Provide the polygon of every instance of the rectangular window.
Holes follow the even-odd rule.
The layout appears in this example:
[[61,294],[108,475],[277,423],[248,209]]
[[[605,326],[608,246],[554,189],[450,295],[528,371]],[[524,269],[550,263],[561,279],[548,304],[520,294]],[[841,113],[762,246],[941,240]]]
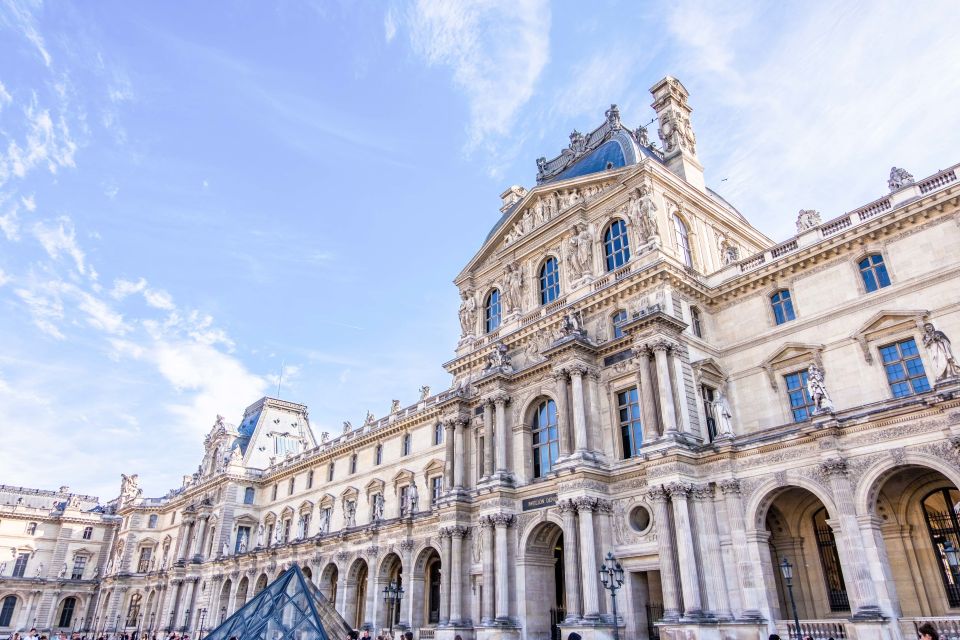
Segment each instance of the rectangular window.
[[923,364],[915,340],[911,338],[897,343],[881,347],[880,352],[888,382],[895,398],[907,396],[927,391],[931,388],[926,378]]
[[306,488],[308,489],[312,488],[313,484],[314,476],[314,472],[315,471],[311,470],[307,472]]
[[29,535],[35,535],[36,533],[37,527],[37,523],[35,522],[31,522],[27,524],[26,529],[26,534]]
[[254,487],[246,487],[244,490],[244,504],[250,505],[254,504],[255,492]]
[[288,542],[290,538],[291,524],[291,519],[287,519],[283,521],[283,542]]
[[244,542],[249,549],[250,544],[251,526],[239,526],[235,544],[235,553],[241,553],[241,543]]
[[75,556],[74,565],[71,574],[71,580],[81,580],[84,572],[88,557],[84,555]]
[[407,504],[408,486],[400,487],[400,494],[399,498],[400,506],[400,518],[407,516]]
[[82,536],[84,540],[88,540],[92,539],[93,529],[93,527],[89,526],[84,528]]
[[272,500],[277,500],[278,492],[278,485],[274,484],[272,488]]
[[289,481],[288,491],[288,495],[292,495],[294,493],[295,489],[295,477],[291,477]]
[[158,525],[158,514],[151,514],[148,518],[148,528],[155,529]]
[[433,445],[437,445],[442,444],[443,440],[443,426],[441,423],[437,423],[434,427],[433,441]]
[[442,494],[442,476],[436,476],[431,478],[431,505],[437,505],[439,501]]
[[13,572],[13,577],[24,577],[29,559],[30,555],[29,553],[20,553],[17,557]]
[[716,404],[715,406],[716,397],[716,393],[714,389],[706,385],[701,385],[701,392],[704,414],[706,419],[708,436],[711,442],[716,439],[717,431]]
[[274,540],[274,533],[275,525],[270,523],[267,527],[266,536],[266,542],[267,546],[273,545]]
[[299,453],[300,443],[299,439],[289,436],[277,435],[274,437],[275,447],[275,452],[278,456],[295,455]]
[[332,461],[328,466],[327,476],[327,480],[328,482],[333,480],[334,476],[334,464]]
[[636,387],[632,387],[626,390],[617,393],[618,411],[618,419],[621,431],[623,459],[627,459],[638,455],[642,444],[642,432],[641,413],[638,398],[638,391]]
[[140,555],[138,563],[138,573],[145,573],[149,571],[150,567],[150,561],[152,554],[152,548],[146,547],[141,550]]
[[806,369],[786,376],[785,377],[787,392],[794,421],[801,422],[810,418],[814,409],[814,405],[810,398],[807,388],[808,375]]

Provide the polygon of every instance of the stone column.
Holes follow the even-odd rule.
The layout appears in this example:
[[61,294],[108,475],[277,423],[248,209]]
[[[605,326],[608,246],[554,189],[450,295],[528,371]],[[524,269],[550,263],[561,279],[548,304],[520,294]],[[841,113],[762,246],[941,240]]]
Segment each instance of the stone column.
[[576,518],[576,505],[574,501],[568,499],[558,502],[558,509],[561,513],[564,544],[564,583],[567,602],[566,618],[565,622],[570,623],[576,622],[581,616],[580,601],[580,580],[577,569],[578,565],[578,558]]
[[575,438],[575,447],[576,451],[585,451],[589,449],[589,444],[586,420],[583,381],[583,375],[587,373],[587,367],[580,365],[574,365],[570,369],[573,423]]
[[748,544],[744,525],[745,523],[741,495],[740,483],[737,479],[722,480],[718,484],[723,494],[730,528],[730,533],[737,571],[741,587],[743,606],[741,618],[749,620],[758,620],[763,617],[760,611],[757,581],[748,548]]
[[185,519],[181,524],[180,530],[182,535],[178,541],[178,545],[177,560],[186,560],[189,552],[190,551],[189,546],[191,529],[194,521]]
[[648,443],[654,441],[660,436],[657,424],[656,404],[650,369],[650,352],[645,346],[640,348],[638,357],[639,365],[637,380],[643,425],[644,442]]
[[377,581],[377,558],[379,551],[378,547],[374,546],[370,546],[364,551],[368,558],[367,563],[367,578],[366,597],[363,628],[376,632],[377,614],[376,607],[379,600],[376,587]]
[[[178,617],[180,613],[183,590],[183,579],[175,579],[171,582],[176,587],[168,616],[163,622],[172,631],[176,629],[178,625]],[[104,609],[104,616],[106,617],[107,613]]]
[[406,592],[406,596],[401,605],[401,624],[408,629],[411,629],[414,618],[413,614],[414,608],[414,591],[413,587],[414,581],[413,555],[414,541],[407,539],[400,542],[399,546],[401,551],[402,559],[402,575],[403,587]]
[[[52,594],[52,600],[50,606],[50,610],[48,613],[48,619],[44,627],[49,629],[53,629],[54,619],[61,592],[59,590],[55,590],[51,592]],[[75,609],[75,616],[79,615],[79,611]]]
[[482,565],[483,586],[481,608],[481,625],[491,624],[495,619],[494,598],[495,591],[494,582],[494,522],[492,516],[483,516],[478,520],[482,531],[482,544],[483,548]]
[[831,525],[837,535],[837,548],[844,571],[844,576],[851,599],[853,620],[875,620],[881,617],[876,590],[866,558],[866,551],[861,534],[854,505],[853,494],[845,459],[834,458],[819,465],[821,472],[829,478],[838,513],[830,514],[838,526]]
[[231,581],[231,587],[228,599],[226,615],[225,619],[234,613],[236,605],[236,598],[238,586],[237,578]]
[[674,523],[677,542],[677,554],[680,572],[680,579],[684,605],[684,617],[691,618],[701,617],[703,613],[701,602],[699,572],[695,552],[687,499],[692,487],[689,483],[672,483],[666,487],[670,495],[673,508]]
[[714,490],[712,484],[694,486],[692,493],[698,542],[703,570],[708,610],[720,619],[731,619],[729,599],[727,592],[727,582],[724,572],[716,514],[713,506]]
[[665,434],[677,432],[676,412],[673,400],[673,392],[670,381],[671,379],[668,352],[672,345],[666,341],[662,340],[653,344],[652,348],[656,362],[660,416],[663,422],[661,431]]
[[464,418],[461,417],[456,419],[454,433],[454,487],[462,490],[465,486],[465,469],[466,463],[465,452],[464,433],[469,422]]
[[[482,474],[484,478],[489,478],[493,475],[494,469],[494,445],[493,422],[493,400],[488,398],[483,403],[484,448],[483,472]],[[504,438],[499,424],[497,427],[498,434],[497,438],[498,442]]]
[[198,518],[198,521],[196,527],[196,533],[194,537],[194,542],[193,546],[192,557],[202,559],[203,553],[203,543],[209,518],[209,515],[203,515]]
[[463,539],[469,530],[462,526],[453,526],[451,530],[451,578],[450,601],[450,625],[459,626],[463,625],[462,606],[462,585],[463,581],[462,560],[462,547]]
[[454,433],[455,429],[455,423],[452,419],[444,420],[445,453],[444,478],[444,490],[449,491],[454,485],[454,475],[455,453],[454,449],[455,441]]
[[448,527],[440,529],[439,534],[441,545],[441,574],[440,613],[439,626],[445,626],[450,624],[450,594],[452,581],[451,580],[451,566],[452,562],[451,553],[451,529]]
[[678,583],[677,568],[675,562],[675,549],[673,528],[671,524],[670,511],[668,504],[668,492],[661,486],[653,486],[647,491],[647,496],[653,507],[654,513],[654,521],[657,527],[657,535],[658,551],[663,597],[663,620],[676,621],[681,616]]
[[580,534],[579,543],[581,570],[581,579],[583,583],[583,618],[589,620],[599,620],[599,596],[597,583],[599,579],[596,557],[596,548],[593,525],[593,513],[597,505],[596,498],[582,497],[575,499],[580,521]]
[[571,427],[567,409],[567,371],[564,369],[555,369],[551,375],[553,379],[556,398],[558,427],[559,435],[559,447],[561,456],[569,456],[573,451]]
[[510,468],[508,456],[508,443],[513,426],[507,423],[507,418],[506,405],[510,398],[506,393],[499,393],[494,398],[496,413],[496,429],[497,433],[496,446],[496,471],[502,478],[510,474]]
[[500,513],[492,516],[496,532],[496,598],[495,611],[497,624],[510,624],[509,610],[510,594],[509,560],[508,551],[508,538],[507,531],[514,519],[513,515]]

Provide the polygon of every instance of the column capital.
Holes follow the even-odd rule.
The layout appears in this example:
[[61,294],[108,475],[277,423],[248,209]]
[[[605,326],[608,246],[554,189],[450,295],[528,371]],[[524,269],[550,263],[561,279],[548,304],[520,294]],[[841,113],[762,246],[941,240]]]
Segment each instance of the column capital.
[[454,525],[442,528],[438,531],[441,538],[448,537],[454,537],[463,538],[468,534],[469,528],[462,525]]
[[596,508],[599,513],[612,514],[613,512],[613,505],[612,501],[604,499],[597,499],[596,504]]
[[649,344],[649,348],[654,352],[668,352],[676,347],[672,342],[665,339],[658,339]]
[[504,391],[499,391],[493,395],[492,399],[495,405],[502,406],[509,402],[510,402],[511,398],[509,394]]
[[485,410],[489,407],[492,407],[494,403],[494,398],[492,395],[484,397],[480,401],[481,405],[483,406]]
[[663,485],[653,485],[648,488],[646,495],[648,499],[654,502],[666,502],[669,496],[669,495],[666,489]]
[[820,472],[827,477],[836,476],[846,476],[848,472],[848,467],[845,459],[839,458],[832,458],[821,463],[818,468]]
[[713,499],[715,494],[714,486],[709,483],[705,484],[693,485],[691,492],[691,496],[694,500],[703,501],[708,501]]
[[674,482],[667,485],[665,488],[672,499],[685,499],[689,496],[693,489],[693,485],[691,483],[679,482]]
[[575,514],[576,512],[576,503],[574,499],[563,499],[558,501],[556,507],[559,513],[564,514],[568,513]]
[[741,491],[740,481],[737,479],[726,479],[718,482],[718,485],[724,495],[740,495]]
[[595,498],[585,496],[574,499],[578,512],[582,513],[585,512],[592,512],[597,510],[598,500]]
[[371,557],[376,557],[379,553],[379,549],[377,545],[372,545],[364,549],[364,554]]
[[485,515],[479,517],[478,521],[481,528],[488,529],[493,527],[495,523],[491,515]]
[[500,513],[492,514],[490,517],[496,527],[501,527],[506,528],[511,526],[515,519],[515,518],[512,514]]
[[412,551],[416,543],[411,539],[406,539],[399,542],[399,546],[402,551],[407,552]]
[[572,377],[582,377],[588,373],[589,373],[590,369],[587,365],[580,363],[575,363],[568,368],[569,374]]
[[556,367],[551,370],[551,372],[547,375],[556,382],[565,381],[567,378],[569,373],[567,368],[563,367]]

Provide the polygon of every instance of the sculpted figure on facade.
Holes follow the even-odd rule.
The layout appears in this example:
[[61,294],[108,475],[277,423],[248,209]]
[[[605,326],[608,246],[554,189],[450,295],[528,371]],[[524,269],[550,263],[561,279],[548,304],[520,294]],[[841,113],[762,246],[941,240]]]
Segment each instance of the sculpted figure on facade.
[[717,437],[733,437],[734,434],[732,424],[732,410],[727,396],[723,388],[719,388],[715,400],[715,406],[717,425]]
[[63,564],[60,569],[57,577],[60,579],[64,579],[66,575],[67,571],[68,568],[66,563],[63,563]]
[[229,554],[229,546],[227,542],[228,541],[224,541],[221,546],[221,556],[226,558]]
[[345,526],[348,528],[354,527],[356,520],[356,502],[353,500],[345,500],[343,506],[345,518]]
[[631,195],[627,209],[627,217],[636,230],[642,242],[654,245],[658,244],[660,239],[656,218],[657,207],[652,197],[650,187],[638,189]]
[[888,182],[888,187],[891,192],[898,190],[903,187],[914,183],[914,176],[904,169],[896,167],[891,167]]
[[521,267],[515,263],[507,265],[504,277],[504,301],[507,312],[519,312],[521,308],[522,292],[523,280]]
[[265,539],[265,532],[263,523],[258,523],[256,543],[257,548],[260,548],[264,546]]
[[461,304],[459,310],[459,314],[462,332],[461,337],[465,337],[474,334],[476,330],[477,318],[477,304],[473,292],[465,290],[461,294]]
[[129,476],[125,474],[121,474],[121,487],[120,494],[121,502],[125,503],[137,498],[142,494],[142,490],[138,487],[138,474],[133,474]]
[[807,390],[810,398],[814,406],[813,413],[814,415],[827,412],[833,412],[835,408],[829,396],[825,383],[824,375],[821,369],[815,364],[811,364],[808,368]]
[[740,249],[734,241],[722,232],[718,232],[718,243],[721,259],[721,263],[725,266],[738,262],[740,258]]
[[399,399],[392,399],[390,413],[394,414],[399,412],[401,408],[401,404]]
[[425,401],[430,394],[430,390],[431,390],[429,385],[424,385],[419,388],[419,401],[421,402]]
[[571,282],[576,283],[585,278],[592,276],[593,246],[593,236],[588,226],[584,224],[576,224],[573,229],[573,235],[569,241],[569,250],[567,254],[567,260]]
[[419,502],[418,490],[415,481],[409,485],[407,496],[407,513],[412,516],[418,512]]
[[349,433],[352,429],[352,423],[349,421],[344,421],[343,424],[343,432],[344,434]]
[[366,425],[370,425],[374,423],[376,419],[373,413],[369,411],[367,411],[365,418],[364,424]]
[[576,310],[569,313],[564,316],[563,324],[561,328],[561,332],[563,336],[585,336],[585,331],[581,310]]
[[951,343],[947,336],[941,331],[937,330],[933,324],[928,322],[924,324],[923,344],[930,354],[933,366],[934,380],[939,381],[960,376],[960,368],[952,351]]
[[320,532],[325,534],[329,532],[330,527],[331,509],[322,509],[321,511]]
[[797,232],[800,233],[819,226],[822,222],[820,213],[815,210],[800,210],[797,217],[796,226]]
[[[237,544],[239,554],[240,553],[244,553],[247,551],[247,547],[248,543],[247,536],[245,533],[241,532],[239,540]],[[164,563],[166,561],[164,558]]]
[[384,501],[382,493],[375,493],[373,496],[373,500],[371,518],[372,522],[378,522],[383,519],[384,507]]
[[274,546],[280,546],[283,542],[283,523],[277,521],[274,526],[274,537],[273,542]]
[[510,358],[508,354],[509,349],[502,343],[498,343],[495,349],[490,353],[485,370],[500,370],[509,373],[513,371],[513,369]]

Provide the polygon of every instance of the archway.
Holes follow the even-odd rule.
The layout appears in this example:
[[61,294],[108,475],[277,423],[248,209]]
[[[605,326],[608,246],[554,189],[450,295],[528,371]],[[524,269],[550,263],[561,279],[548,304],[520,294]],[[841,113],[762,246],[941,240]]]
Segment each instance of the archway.
[[836,524],[832,519],[833,515],[821,499],[810,490],[796,485],[776,488],[766,496],[757,511],[756,522],[763,522],[763,529],[757,533],[756,539],[760,546],[759,562],[766,593],[766,602],[772,620],[788,620],[792,618],[789,594],[779,565],[786,558],[793,567],[793,594],[800,619],[821,619],[849,615],[850,605],[846,582],[834,531]]
[[375,598],[381,598],[382,606],[375,607],[377,619],[374,626],[378,629],[390,628],[391,624],[395,627],[404,620],[401,611],[401,602],[395,600],[392,607],[388,607],[386,602],[383,598],[385,588],[391,584],[398,588],[402,587],[406,589],[403,584],[402,561],[396,553],[388,553],[380,564],[375,585],[376,589]]
[[148,594],[144,620],[144,628],[146,632],[151,632],[153,628],[153,624],[156,617],[155,608],[157,604],[157,589],[152,589]]
[[218,624],[223,622],[229,614],[229,605],[230,595],[233,585],[232,580],[228,578],[224,582],[221,588],[216,612],[211,612],[211,617],[216,616],[214,619]]
[[312,582],[313,580],[312,569],[308,566],[304,565],[300,568],[303,574],[308,580]]
[[877,586],[882,605],[887,605],[893,614],[908,617],[931,617],[952,615],[960,605],[960,569],[951,566],[949,550],[960,549],[960,490],[943,472],[916,463],[891,468],[879,476],[872,484],[866,498],[873,524],[865,535],[868,539],[868,551],[876,554],[874,564],[881,572],[872,576]]
[[9,594],[3,596],[0,600],[0,628],[6,628],[15,626],[17,607],[19,600],[17,596],[13,594]]
[[[523,572],[526,598],[524,602],[516,604],[525,608],[525,617],[527,628],[527,637],[542,638],[559,638],[559,624],[565,619],[566,605],[566,596],[564,586],[564,542],[561,528],[555,523],[548,521],[537,524],[526,537],[522,555],[518,562]],[[484,585],[485,590],[492,586]]]
[[228,612],[228,615],[241,608],[246,603],[249,587],[249,580],[245,575],[238,583],[236,595],[234,599],[234,607],[233,611]]
[[321,573],[319,586],[321,591],[330,603],[336,606],[338,603],[337,598],[339,571],[336,565],[332,562],[327,564]]
[[267,585],[267,574],[261,574],[256,583],[253,594],[255,596],[265,589]]
[[438,550],[429,546],[420,551],[414,563],[405,597],[409,599],[411,606],[411,626],[415,629],[426,627],[435,627],[440,621],[441,579],[441,558]]
[[368,569],[367,563],[361,559],[356,559],[351,565],[348,571],[345,586],[346,591],[345,595],[346,599],[344,617],[348,624],[358,629],[362,626],[365,620],[365,610]]
[[56,621],[55,628],[67,629],[71,628],[74,623],[75,617],[79,609],[77,597],[70,596],[63,599],[59,604],[55,621]]

